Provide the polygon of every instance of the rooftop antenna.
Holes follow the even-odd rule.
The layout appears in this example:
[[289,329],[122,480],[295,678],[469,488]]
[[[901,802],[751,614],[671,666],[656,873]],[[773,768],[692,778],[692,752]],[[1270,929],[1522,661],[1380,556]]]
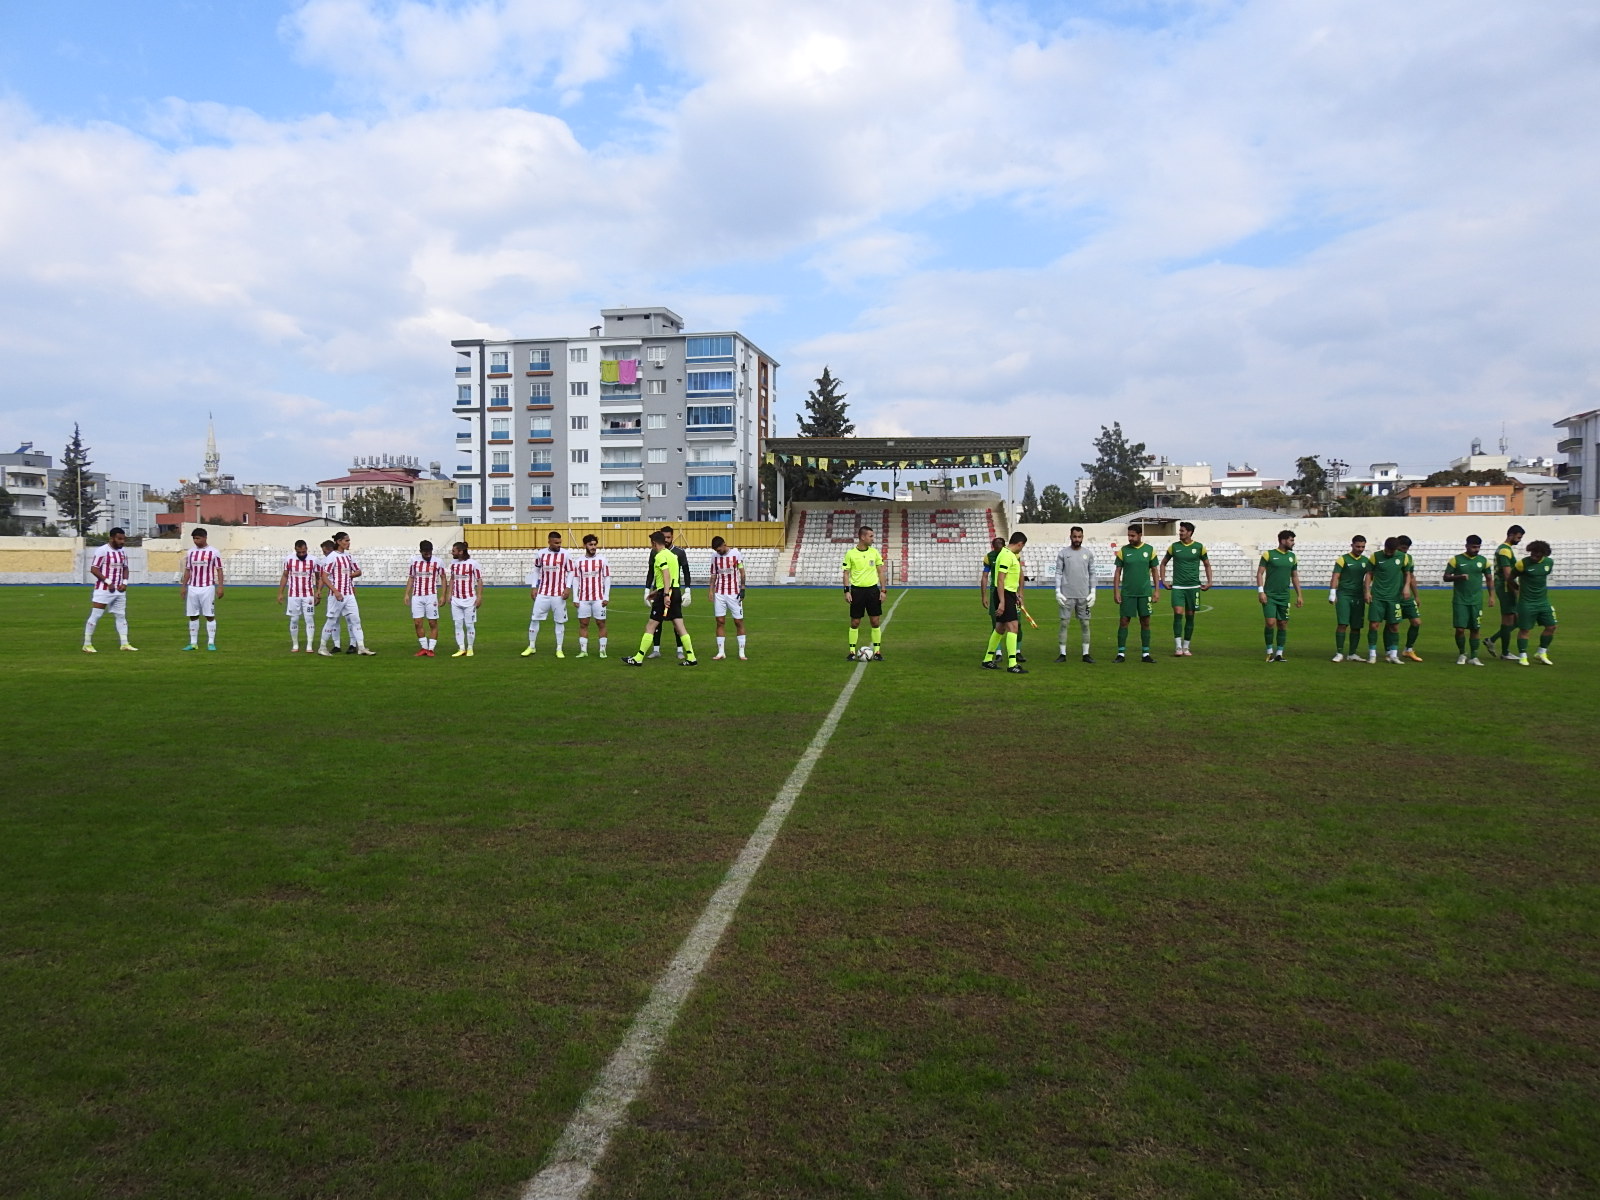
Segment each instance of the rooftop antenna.
[[1505,424],[1502,422],[1502,429],[1499,441],[1499,453],[1502,455],[1508,455],[1508,442]]

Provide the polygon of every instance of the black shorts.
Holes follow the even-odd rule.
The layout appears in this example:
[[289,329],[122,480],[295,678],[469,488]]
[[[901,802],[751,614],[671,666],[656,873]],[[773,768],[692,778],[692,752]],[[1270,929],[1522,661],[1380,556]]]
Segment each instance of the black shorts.
[[669,590],[659,590],[652,595],[650,619],[659,622],[671,622],[682,618],[682,588],[673,588]]
[[1017,593],[1009,591],[1002,594],[996,589],[991,589],[991,609],[994,621],[998,623],[1015,622],[1019,620],[1018,598]]
[[850,619],[858,620],[864,616],[882,616],[882,595],[879,585],[853,586],[850,590]]

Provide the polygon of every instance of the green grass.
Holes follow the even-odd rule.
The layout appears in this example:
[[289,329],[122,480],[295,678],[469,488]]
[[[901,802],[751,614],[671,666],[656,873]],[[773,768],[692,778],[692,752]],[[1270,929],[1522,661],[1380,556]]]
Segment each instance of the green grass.
[[[1563,591],[1555,668],[1456,668],[1448,632],[1429,625],[1421,667],[1335,666],[1325,604],[1297,616],[1287,665],[1264,666],[1253,594],[1214,593],[1191,659],[1109,665],[1112,623],[1101,610],[1094,666],[1053,664],[1053,619],[1028,636],[1032,673],[1023,679],[976,670],[983,618],[967,593],[913,591],[695,997],[643,1102],[602,1168],[599,1196],[1582,1196],[1600,1191],[1600,940],[1596,790],[1600,598]],[[238,588],[224,600],[219,654],[188,654],[175,591],[132,594],[135,654],[77,652],[86,592],[0,589],[9,643],[7,798],[0,810],[0,1194],[26,1196],[506,1197],[533,1170],[844,683],[842,603],[832,591],[751,593],[752,661],[630,670],[614,660],[637,640],[643,608],[618,604],[611,662],[516,658],[527,618],[521,591],[491,592],[476,658],[417,660],[398,595],[373,588],[363,599],[375,660],[290,657],[270,592]],[[709,655],[709,613],[695,606],[691,625]]]

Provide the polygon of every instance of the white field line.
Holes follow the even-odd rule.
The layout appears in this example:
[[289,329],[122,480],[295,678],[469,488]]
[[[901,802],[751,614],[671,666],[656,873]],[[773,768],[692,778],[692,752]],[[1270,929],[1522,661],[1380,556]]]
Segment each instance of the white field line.
[[[654,985],[620,1045],[580,1103],[539,1173],[523,1189],[522,1200],[581,1200],[593,1182],[595,1170],[615,1133],[624,1125],[629,1107],[648,1084],[651,1070],[686,999],[731,922],[735,912],[843,716],[868,664],[858,664],[823,722],[692,929]],[[887,626],[906,592],[901,591],[882,623]]]

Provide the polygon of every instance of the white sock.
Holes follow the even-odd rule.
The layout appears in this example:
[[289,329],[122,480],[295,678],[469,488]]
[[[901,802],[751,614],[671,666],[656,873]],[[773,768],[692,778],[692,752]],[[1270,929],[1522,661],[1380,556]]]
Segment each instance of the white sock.
[[84,644],[89,644],[92,640],[92,634],[100,618],[106,610],[102,609],[92,608],[86,623],[84,635]]
[[[299,635],[300,621],[298,617],[291,617],[289,620],[289,630],[291,638],[291,647],[298,650],[299,642]],[[310,640],[308,635],[308,647],[310,644]]]
[[189,633],[189,645],[196,645],[198,641],[199,623],[199,618],[192,618],[188,621]]
[[1180,650],[1184,648],[1184,643],[1182,638],[1175,638],[1174,640],[1176,649]]
[[1065,656],[1067,650],[1067,646],[1065,642],[1060,642],[1058,652],[1060,655]]
[[564,622],[557,622],[555,625],[555,648],[557,652],[563,651],[564,635]]
[[475,644],[475,620],[468,622],[466,629],[467,648],[472,649]]
[[455,640],[459,650],[464,650],[466,646],[465,627],[462,623],[457,623],[454,630]]
[[216,640],[216,622],[214,618],[206,621],[208,644],[214,645]]
[[364,647],[364,639],[362,626],[358,618],[352,618],[349,622],[349,633],[350,639],[359,649]]
[[737,644],[741,655],[744,654],[746,646],[746,635],[740,633],[737,637]]
[[600,652],[603,653],[607,650],[608,637],[603,636],[598,639],[598,647]]
[[716,645],[717,653],[720,654],[724,653],[725,649],[725,636],[716,636]]
[[116,627],[121,645],[129,645],[128,626],[126,617],[124,613],[118,612],[113,614]]
[[419,648],[424,649],[428,649],[428,639],[424,636],[418,636]]
[[1086,655],[1090,653],[1090,641],[1086,636],[1082,642],[1082,653]]
[[578,640],[579,649],[580,653],[587,653],[588,649],[588,643],[589,639],[585,636],[580,636]]
[[529,638],[528,642],[529,646],[535,646],[541,622],[531,622],[529,628]]

